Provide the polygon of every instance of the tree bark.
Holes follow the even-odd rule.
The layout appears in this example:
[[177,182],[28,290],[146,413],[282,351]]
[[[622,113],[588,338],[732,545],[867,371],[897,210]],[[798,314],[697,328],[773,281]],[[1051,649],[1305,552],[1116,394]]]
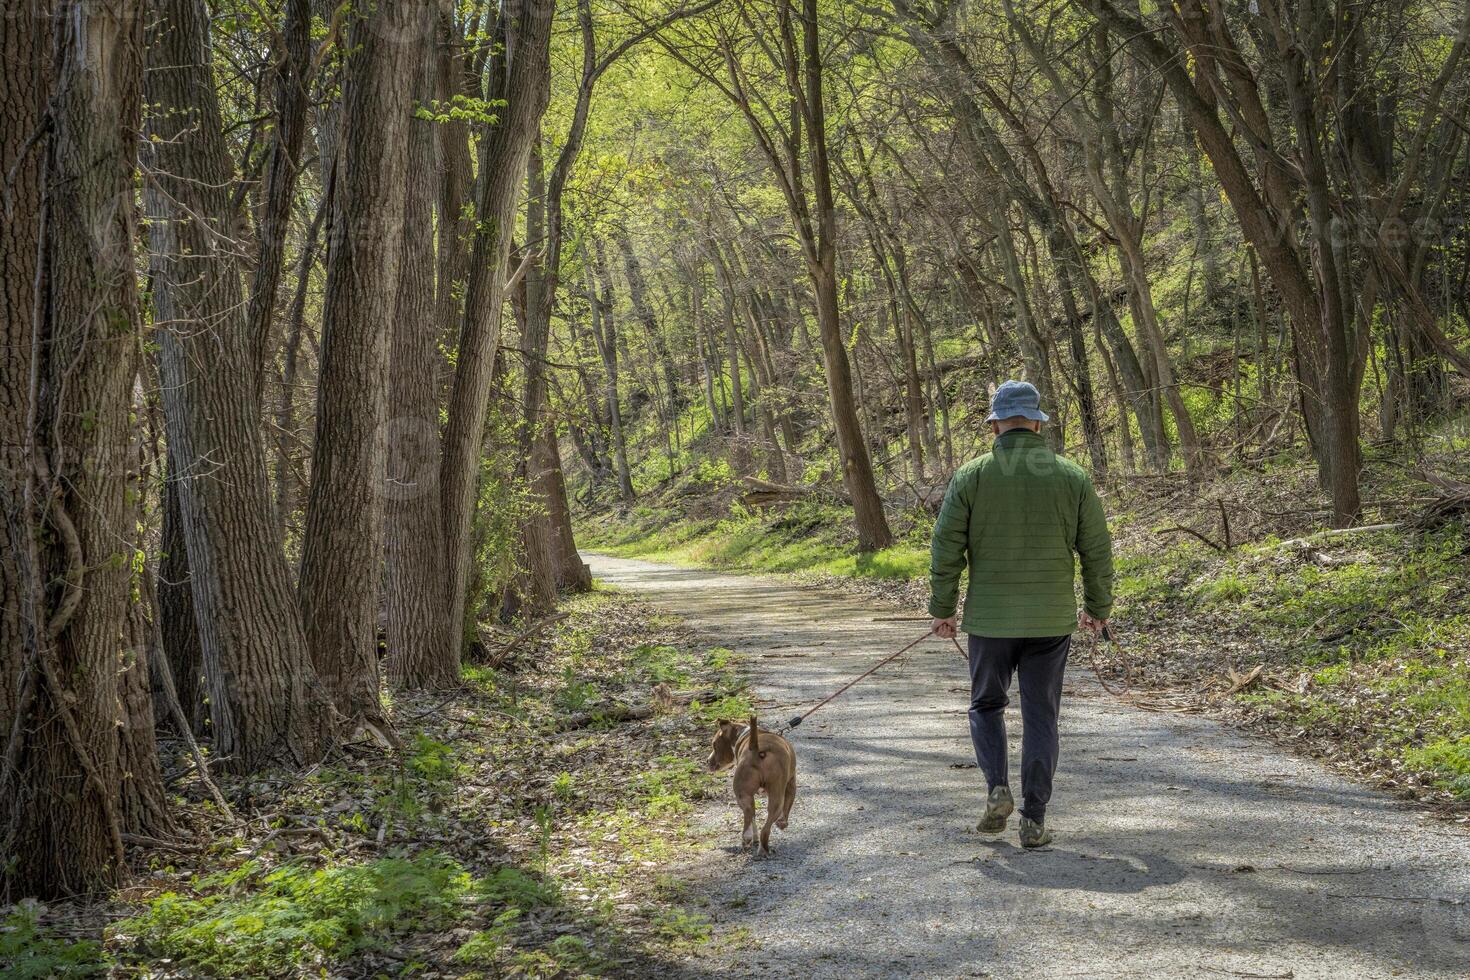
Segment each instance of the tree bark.
[[[729,367],[728,372],[732,410],[732,428],[737,440],[743,440],[746,434],[746,409],[745,386],[742,376],[734,310],[735,299],[732,285],[727,273],[722,278],[721,294],[725,342]],[[724,263],[717,260],[717,267],[724,271]]]
[[[319,248],[322,227],[331,208],[331,196],[328,188],[308,229],[306,242],[297,268],[297,281],[289,312],[278,396],[274,410],[274,424],[276,440],[276,458],[273,495],[277,527],[287,533],[299,507],[297,494],[306,487],[305,475],[298,474],[294,462],[303,441],[298,434],[296,414],[296,392],[302,372],[302,342],[304,338],[307,295]],[[300,466],[304,470],[306,462],[303,458]]]
[[[446,364],[439,351],[445,308],[436,306],[434,205],[437,195],[441,203],[440,244],[445,247],[459,216],[444,213],[442,191],[433,178],[441,174],[435,122],[415,118],[408,122],[408,167],[395,314],[393,319],[389,375],[390,413],[387,431],[385,593],[388,678],[394,685],[411,688],[447,688],[459,682],[459,649],[449,616],[449,598],[443,574],[448,558],[443,535],[439,469],[442,452],[439,422],[441,373]],[[412,99],[424,104],[434,97],[437,71],[429,43],[439,28],[435,11],[426,7],[418,12],[421,42],[412,44],[418,64],[413,68]],[[442,264],[439,271],[451,276],[454,270]]]
[[[454,347],[456,329],[461,322],[463,295],[468,267],[470,242],[475,226],[468,207],[474,174],[469,122],[454,118],[433,126],[438,144],[438,190],[436,320],[446,350]],[[435,94],[442,103],[451,104],[456,97],[468,94],[478,95],[479,73],[475,69],[479,59],[465,57],[466,38],[454,19],[456,5],[448,0],[441,0],[437,14],[439,22],[435,60]],[[446,399],[453,369],[445,360],[436,379],[437,398]]]
[[460,637],[473,610],[465,609],[474,553],[471,529],[477,493],[481,449],[501,332],[502,290],[527,159],[550,94],[549,40],[554,3],[550,0],[527,0],[507,8],[496,29],[497,52],[489,68],[492,77],[487,96],[506,102],[498,119],[481,138],[475,212],[478,218],[469,267],[463,317],[456,357],[456,372],[449,403],[440,478],[443,506],[451,629]]
[[174,475],[177,464],[170,460],[165,471],[163,491],[164,503],[159,557],[157,566],[159,631],[162,654],[168,659],[178,698],[192,731],[200,732],[208,712],[208,691],[204,669],[204,661],[195,609],[180,496],[179,481]]
[[776,380],[767,362],[761,332],[755,311],[753,298],[748,293],[741,305],[749,331],[749,345],[746,349],[747,360],[750,365],[754,399],[761,417],[765,437],[768,447],[768,469],[770,478],[775,482],[785,484],[788,479],[787,469],[781,445],[777,435],[777,425],[773,403],[776,399]]
[[[4,435],[16,465],[6,467],[1,484],[7,534],[6,589],[20,600],[5,612],[8,643],[1,650],[0,713],[0,852],[8,856],[1,873],[10,894],[46,896],[103,891],[123,870],[124,770],[119,731],[129,725],[121,677],[128,640],[127,610],[137,509],[126,493],[135,455],[130,439],[130,412],[137,373],[141,323],[133,246],[137,230],[133,197],[141,86],[142,15],[135,2],[100,5],[65,2],[53,14],[11,17],[4,34],[0,117],[6,121],[3,166],[17,181],[0,242],[4,264],[3,355],[7,382],[17,379],[19,352],[29,355],[20,389],[5,388]],[[156,756],[146,742],[129,763],[155,769]],[[30,287],[11,283],[14,274],[25,275]]]
[[556,285],[555,264],[559,262],[561,226],[559,192],[553,201],[546,185],[538,138],[527,161],[526,238],[541,245],[540,256],[526,259],[526,270],[516,292],[519,302],[513,302],[518,320],[523,368],[523,387],[515,457],[517,477],[531,488],[534,503],[521,526],[521,574],[514,587],[517,606],[534,615],[545,615],[554,609],[557,594],[554,543],[548,521],[550,502],[540,493],[547,488],[535,469],[536,444],[543,438],[546,385],[545,358]]
[[576,546],[554,425],[547,423],[539,440],[533,458],[534,488],[547,507],[545,521],[549,537],[549,550],[553,563],[555,584],[558,589],[571,592],[588,592],[592,587],[590,568],[582,561]]
[[[1183,0],[1169,20],[1170,30],[1183,40],[1197,67],[1198,81],[1185,69],[1181,55],[1139,20],[1109,0],[1088,0],[1088,6],[1164,79],[1190,123],[1234,211],[1245,239],[1254,247],[1276,285],[1293,324],[1294,365],[1302,391],[1301,406],[1326,487],[1332,494],[1335,525],[1351,524],[1360,513],[1357,383],[1352,358],[1366,349],[1363,337],[1348,339],[1349,321],[1339,300],[1320,291],[1342,289],[1333,261],[1327,216],[1333,210],[1323,194],[1316,123],[1299,104],[1305,93],[1301,45],[1280,33],[1286,48],[1275,52],[1298,94],[1285,93],[1298,141],[1289,154],[1301,161],[1294,172],[1280,165],[1282,151],[1274,145],[1270,116],[1259,101],[1261,86],[1240,57],[1224,21],[1196,0]],[[1314,278],[1311,261],[1293,234],[1299,197],[1308,199],[1307,216],[1314,235],[1312,255],[1328,260]],[[1225,104],[1236,123],[1251,134],[1259,184],[1242,158],[1218,111]],[[1308,17],[1302,22],[1320,25],[1321,18]],[[1312,54],[1328,60],[1319,45]]]
[[299,592],[309,651],[318,673],[344,716],[376,722],[381,718],[377,649],[378,597],[383,552],[387,421],[387,354],[399,283],[414,53],[420,50],[404,41],[420,29],[422,8],[386,5],[358,14],[351,26],[330,245],[328,253],[312,474],[304,534]]
[[306,126],[310,66],[312,61],[310,0],[286,0],[280,38],[285,48],[274,53],[275,126],[266,166],[266,179],[259,226],[259,250],[251,286],[246,321],[247,335],[255,349],[257,362],[256,401],[261,402],[269,354],[270,329],[284,260],[286,238]]
[[[612,303],[611,287],[603,259],[601,247],[598,242],[595,258],[591,257],[584,245],[582,249],[592,334],[604,367],[605,401],[620,496],[625,503],[631,503],[634,497],[621,404],[621,392],[616,321]],[[707,375],[707,397],[713,414],[712,389]],[[599,278],[603,285],[598,289]]]
[[[779,0],[773,29],[758,20],[764,9],[754,4],[738,9],[749,30],[772,34],[758,47],[784,79],[787,106],[777,109],[751,95],[751,80],[741,65],[736,48],[727,41],[721,47],[727,81],[710,71],[702,71],[740,111],[769,166],[784,201],[802,252],[815,302],[826,379],[844,485],[853,504],[859,551],[874,551],[893,543],[875,481],[869,448],[864,437],[853,390],[853,371],[842,330],[836,259],[836,214],[827,141],[822,74],[821,44],[816,0],[803,0],[798,14],[791,0]],[[800,19],[801,39],[798,43],[792,18]]]
[[303,765],[319,759],[331,726],[310,664],[268,491],[256,384],[257,350],[244,329],[240,278],[227,234],[229,161],[223,138],[208,45],[208,14],[200,0],[166,0],[149,23],[147,84],[150,180],[145,184],[162,396],[170,455],[169,479],[178,495],[180,523],[188,560],[188,578],[209,699],[214,751],[232,768],[245,773],[270,765]]
[[635,315],[643,325],[651,348],[659,362],[668,394],[671,420],[686,400],[683,395],[671,355],[656,316],[648,300],[646,282],[639,259],[626,229],[622,229],[616,238],[623,258],[625,275],[629,288],[629,296]]
[[[812,163],[811,180],[818,226],[813,247],[808,247],[808,268],[815,290],[820,337],[845,486],[853,502],[860,551],[873,551],[888,547],[893,541],[876,487],[869,451],[862,433],[852,395],[851,372],[841,327],[836,274],[836,220],[827,147],[817,0],[803,0],[802,36],[807,144]],[[783,11],[790,5],[783,0]]]
[[[7,174],[5,220],[0,222],[0,323],[0,436],[3,454],[0,512],[9,515],[20,507],[27,461],[22,454],[32,428],[29,416],[33,344],[37,306],[38,243],[42,242],[49,119],[44,115],[52,94],[52,20],[48,13],[32,10],[7,19],[5,31],[0,31],[0,172]],[[0,549],[0,666],[0,740],[9,738],[10,723],[21,709],[22,691],[30,690],[18,658],[28,642],[29,628],[22,611],[29,583],[22,576],[21,558],[35,529],[16,519],[6,520],[4,547]]]

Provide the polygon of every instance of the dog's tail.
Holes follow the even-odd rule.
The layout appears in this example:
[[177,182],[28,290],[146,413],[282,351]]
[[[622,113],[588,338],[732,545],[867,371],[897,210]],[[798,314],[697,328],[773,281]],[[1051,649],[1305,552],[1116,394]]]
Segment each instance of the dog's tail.
[[749,731],[750,735],[749,744],[749,750],[754,753],[760,758],[764,758],[765,754],[760,747],[758,739],[758,728],[756,715],[752,714],[749,719]]

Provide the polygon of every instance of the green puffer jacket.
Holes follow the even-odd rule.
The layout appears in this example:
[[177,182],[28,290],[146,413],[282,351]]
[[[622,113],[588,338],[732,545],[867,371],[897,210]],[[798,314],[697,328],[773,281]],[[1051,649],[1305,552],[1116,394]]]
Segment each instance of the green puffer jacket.
[[968,561],[969,581],[961,626],[967,634],[989,637],[1046,637],[1072,634],[1076,626],[1074,551],[1081,559],[1085,609],[1094,617],[1106,620],[1112,608],[1113,567],[1111,541],[1102,505],[1085,470],[1051,451],[1041,436],[1028,430],[1011,430],[997,439],[993,451],[962,466],[951,479],[934,531],[931,549],[931,615],[941,619],[955,613],[959,578]]

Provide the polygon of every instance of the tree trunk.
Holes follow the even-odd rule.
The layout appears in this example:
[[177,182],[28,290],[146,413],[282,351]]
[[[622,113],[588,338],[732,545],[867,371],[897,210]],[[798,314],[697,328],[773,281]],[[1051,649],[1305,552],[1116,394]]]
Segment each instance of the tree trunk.
[[462,324],[456,355],[456,371],[448,409],[440,483],[443,505],[451,631],[461,637],[474,610],[466,610],[474,541],[471,531],[477,495],[482,443],[501,332],[502,290],[528,154],[550,94],[549,42],[554,4],[551,0],[526,0],[522,4],[508,5],[496,28],[496,52],[489,70],[492,77],[487,96],[505,101],[504,110],[481,138],[475,213],[478,219],[469,266]]
[[[341,113],[340,92],[334,92],[324,99],[311,105],[310,110],[313,123],[313,133],[318,150],[317,167],[319,181],[322,187],[330,186],[337,164]],[[341,30],[346,30],[339,22],[347,11],[333,0],[310,0],[313,16],[325,25],[334,24]],[[339,48],[343,39],[340,33],[334,40]],[[330,226],[327,235],[330,240]],[[327,220],[330,225],[330,213]]]
[[1113,309],[1111,298],[1102,294],[1094,283],[1093,314],[1096,327],[1111,351],[1121,389],[1120,414],[1126,405],[1131,408],[1137,421],[1149,465],[1160,473],[1168,467],[1169,447],[1163,426],[1162,403],[1149,381],[1135,349]]
[[281,36],[285,50],[274,51],[276,121],[266,168],[265,190],[259,227],[259,252],[250,291],[246,323],[247,335],[255,350],[257,363],[256,400],[260,405],[267,363],[271,358],[269,347],[270,330],[283,262],[292,203],[305,131],[312,59],[310,0],[286,0]]
[[703,299],[703,284],[696,273],[691,284],[691,317],[698,349],[702,374],[702,386],[705,405],[712,429],[719,429],[722,425],[719,403],[716,398],[715,377],[718,369],[711,353],[713,342],[706,327]]
[[853,502],[860,551],[873,551],[888,547],[893,542],[876,488],[870,456],[858,418],[852,387],[852,376],[841,329],[835,274],[829,261],[812,270],[818,310],[818,324],[829,396],[843,472],[844,485]]
[[743,440],[746,434],[746,421],[745,386],[742,376],[734,312],[734,300],[730,284],[727,279],[721,292],[725,338],[729,365],[728,374],[731,396],[733,424],[733,431],[737,439]]
[[153,177],[145,186],[160,368],[170,459],[169,478],[177,492],[196,624],[208,690],[214,749],[236,771],[249,772],[269,765],[306,764],[318,759],[331,726],[307,657],[302,628],[269,498],[255,382],[257,350],[244,331],[240,280],[227,235],[229,161],[223,139],[208,46],[208,14],[199,0],[168,0],[149,24],[147,99],[152,108],[146,145]]
[[538,440],[533,463],[535,478],[534,488],[543,501],[547,511],[545,519],[549,534],[556,586],[561,590],[580,593],[590,591],[592,584],[590,569],[581,559],[575,544],[569,506],[554,426],[549,424],[544,427],[542,437]]
[[[126,613],[128,644],[121,652],[118,692],[121,712],[118,730],[121,796],[120,821],[125,832],[156,837],[170,837],[177,830],[169,810],[169,801],[158,760],[152,678],[150,670],[151,657],[161,655],[155,640],[156,634],[148,606],[130,596]],[[140,550],[143,543],[140,533],[134,537]]]
[[514,303],[520,330],[520,347],[524,381],[515,457],[517,477],[527,484],[536,498],[521,527],[522,574],[515,584],[518,602],[534,615],[545,615],[554,609],[557,595],[555,542],[548,521],[548,502],[540,492],[544,487],[535,468],[536,444],[542,439],[546,421],[542,418],[546,388],[545,356],[549,335],[556,280],[554,266],[559,256],[560,223],[555,214],[549,222],[547,212],[559,208],[559,200],[548,200],[538,137],[527,162],[526,238],[540,244],[540,257],[531,260],[517,291],[520,301]]
[[1067,327],[1067,335],[1073,378],[1084,434],[1095,481],[1103,485],[1108,479],[1108,460],[1097,410],[1080,309],[1077,304],[1075,285],[1072,278],[1072,245],[1061,232],[1058,225],[1053,224],[1048,230],[1048,249],[1054,260],[1061,256],[1061,261],[1054,261]]
[[[468,267],[470,241],[474,233],[473,217],[468,206],[474,173],[469,124],[460,118],[434,124],[433,130],[438,143],[438,187],[436,323],[446,349],[454,348],[456,327],[461,323],[463,296]],[[456,4],[441,0],[437,14],[439,22],[435,60],[436,97],[446,106],[465,94],[479,95],[479,74],[467,67],[465,53],[466,39],[455,21]],[[453,367],[442,358],[436,382],[436,396],[442,401],[447,395]]]
[[817,0],[803,0],[802,35],[807,145],[812,164],[811,180],[818,226],[814,250],[808,257],[808,270],[814,285],[820,339],[845,487],[853,502],[860,551],[873,551],[888,547],[893,540],[876,486],[869,451],[860,426],[852,394],[851,373],[841,326],[836,273],[836,211],[833,197],[826,134]]
[[[1048,354],[1031,301],[1030,292],[1010,224],[1008,203],[1003,192],[998,192],[991,211],[991,225],[1006,284],[1010,290],[1015,319],[1015,333],[1027,379],[1037,388],[1043,405],[1055,406]],[[1043,427],[1054,449],[1061,450],[1057,437],[1059,426]]]
[[770,478],[777,483],[785,484],[788,478],[786,465],[778,437],[775,416],[772,403],[775,399],[776,380],[766,361],[763,340],[755,313],[753,300],[748,296],[742,306],[750,336],[750,348],[746,353],[751,373],[753,389],[752,395],[759,411],[766,441],[768,445],[768,470]]
[[[29,144],[41,125],[51,95],[52,21],[48,10],[45,15],[34,11],[7,17],[5,30],[0,32],[0,172],[6,173],[4,221],[0,221],[0,386],[0,446],[5,446],[5,466],[0,471],[0,512],[9,513],[18,506],[24,482],[18,451],[29,443],[29,397],[37,300],[38,244],[41,240],[47,159],[43,143]],[[34,530],[21,521],[7,520],[0,550],[0,693],[0,739],[9,739],[10,722],[17,716],[24,683],[19,657],[27,642],[28,626],[21,609],[29,586],[21,577],[21,557]]]
[[163,491],[164,503],[159,557],[157,566],[159,631],[162,654],[167,658],[179,701],[193,732],[200,732],[208,712],[208,692],[204,670],[203,654],[195,609],[180,496],[180,480],[175,478],[176,463],[170,461],[165,472]]
[[[306,304],[312,273],[319,247],[321,229],[331,206],[329,188],[313,218],[298,266],[296,287],[290,306],[278,397],[274,411],[276,436],[276,459],[273,494],[277,528],[288,534],[298,507],[297,492],[304,488],[306,479],[295,471],[293,460],[298,453],[300,444],[296,416],[296,390],[301,372],[301,348],[305,327]],[[304,470],[306,462],[303,458],[301,465]]]
[[[435,182],[430,175],[439,174],[436,123],[416,118],[408,122],[408,168],[395,315],[391,326],[390,391],[385,492],[386,504],[385,597],[388,678],[394,685],[410,688],[447,688],[459,682],[459,648],[449,620],[449,598],[443,578],[447,557],[443,535],[439,469],[442,452],[439,430],[442,314],[435,301]],[[418,62],[413,68],[412,99],[421,105],[433,98],[436,70],[429,43],[437,28],[435,12],[425,7],[416,14],[424,43],[416,45]],[[458,217],[440,211],[441,223],[452,228]],[[445,227],[440,228],[440,242],[444,244]]]
[[678,409],[685,404],[672,358],[657,319],[647,297],[647,289],[640,262],[625,228],[617,237],[618,245],[624,261],[624,269],[629,288],[629,296],[636,316],[644,326],[650,347],[658,360],[662,371],[670,408],[670,420],[675,417]]
[[[1301,386],[1303,415],[1333,500],[1334,524],[1345,525],[1355,519],[1361,507],[1358,492],[1359,448],[1356,441],[1358,414],[1354,343],[1346,335],[1348,319],[1337,300],[1319,293],[1319,287],[1340,290],[1330,237],[1315,239],[1310,258],[1291,236],[1280,233],[1297,219],[1295,200],[1305,195],[1314,236],[1326,235],[1332,207],[1324,198],[1317,123],[1302,112],[1307,91],[1301,43],[1282,36],[1287,50],[1276,52],[1297,92],[1288,96],[1298,144],[1286,153],[1297,157],[1306,195],[1290,184],[1288,172],[1276,163],[1283,151],[1271,145],[1257,146],[1259,189],[1219,114],[1224,70],[1246,94],[1232,105],[1233,117],[1246,120],[1261,141],[1271,137],[1270,119],[1259,100],[1260,86],[1238,55],[1223,18],[1216,18],[1197,0],[1182,0],[1170,28],[1183,39],[1199,69],[1199,81],[1183,67],[1184,59],[1138,20],[1109,0],[1089,0],[1089,7],[1164,79],[1194,130],[1235,213],[1244,238],[1254,247],[1275,282],[1293,326],[1294,363]],[[1318,258],[1327,260],[1315,282],[1311,269]],[[1320,27],[1322,18],[1303,15],[1302,21]],[[1325,420],[1318,408],[1344,416]],[[1361,338],[1355,338],[1358,352],[1366,349]],[[1320,47],[1309,56],[1327,58]]]
[[1118,218],[1119,224],[1114,226],[1120,245],[1124,270],[1130,280],[1138,318],[1138,330],[1145,350],[1153,362],[1154,375],[1174,418],[1181,449],[1185,456],[1186,467],[1191,474],[1200,475],[1204,466],[1203,451],[1176,378],[1163,333],[1157,319],[1157,310],[1152,297],[1152,286],[1145,266],[1141,234],[1137,238],[1130,228],[1120,227],[1124,219]]
[[1131,285],[1138,334],[1152,363],[1154,377],[1174,420],[1187,471],[1195,479],[1203,475],[1206,464],[1202,447],[1176,378],[1163,330],[1158,321],[1144,247],[1145,219],[1136,213],[1126,185],[1127,162],[1114,120],[1113,81],[1107,28],[1097,27],[1094,38],[1099,55],[1093,88],[1100,116],[1097,120],[1076,116],[1085,127],[1086,171],[1096,199],[1106,215],[1119,249],[1123,270]]
[[[103,891],[123,871],[123,780],[119,730],[126,727],[120,657],[128,642],[127,611],[137,509],[126,493],[133,458],[129,418],[138,366],[140,318],[133,244],[137,231],[133,201],[141,85],[142,15],[135,2],[101,6],[66,2],[51,15],[11,17],[4,33],[0,118],[5,119],[3,167],[17,179],[0,241],[5,271],[2,348],[7,382],[15,381],[25,354],[24,384],[1,395],[6,442],[18,463],[0,474],[6,520],[5,589],[20,601],[7,607],[0,722],[0,852],[8,856],[1,871],[8,894],[46,896]],[[132,765],[157,766],[148,745]]]
[[[606,270],[602,262],[600,246],[594,263],[583,246],[583,262],[586,273],[587,293],[593,337],[603,364],[606,385],[605,400],[620,496],[625,503],[632,503],[634,496],[621,404],[620,381],[616,322],[612,307],[611,287],[606,278]],[[602,289],[598,290],[597,281],[600,277],[603,281]]]
[[381,718],[377,651],[378,595],[383,548],[387,366],[390,329],[396,306],[403,239],[404,200],[415,47],[402,41],[418,28],[422,8],[384,7],[359,13],[349,32],[352,50],[347,63],[331,239],[328,253],[312,474],[306,517],[299,592],[308,645],[316,669],[342,714],[374,722]]
[[599,485],[605,481],[615,479],[613,466],[607,454],[608,424],[601,395],[590,371],[585,364],[586,358],[596,350],[588,351],[588,331],[584,331],[576,317],[569,317],[567,323],[576,355],[576,374],[583,397],[584,421],[575,418],[569,422],[568,429],[575,448],[588,470],[594,485]]
[[[1336,218],[1322,146],[1315,83],[1310,80],[1300,42],[1283,46],[1284,74],[1305,190],[1306,212],[1313,234],[1320,322],[1300,325],[1311,341],[1311,354],[1318,364],[1323,422],[1323,445],[1318,459],[1322,486],[1332,494],[1334,527],[1347,527],[1358,518],[1361,508],[1358,488],[1361,465],[1359,400],[1361,375],[1352,334],[1353,304],[1343,287],[1347,264],[1334,237]],[[1312,22],[1314,4],[1303,4],[1302,19]]]
[[1194,233],[1196,255],[1201,263],[1204,306],[1213,313],[1220,302],[1221,290],[1220,262],[1214,243],[1209,211],[1205,194],[1205,183],[1199,150],[1192,133],[1186,128],[1182,134],[1181,143],[1187,160],[1187,178],[1183,183],[1184,202]]

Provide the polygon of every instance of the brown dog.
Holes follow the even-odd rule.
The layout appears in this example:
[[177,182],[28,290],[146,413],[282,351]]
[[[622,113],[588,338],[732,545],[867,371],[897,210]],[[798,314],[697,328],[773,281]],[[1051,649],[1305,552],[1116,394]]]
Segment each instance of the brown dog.
[[768,815],[760,834],[760,851],[768,855],[770,830],[773,824],[785,830],[797,790],[795,753],[788,741],[774,733],[759,729],[756,717],[752,716],[747,726],[728,720],[720,720],[706,765],[713,773],[734,766],[732,789],[744,815],[742,849],[752,847],[755,842],[755,795],[764,792],[768,800]]

